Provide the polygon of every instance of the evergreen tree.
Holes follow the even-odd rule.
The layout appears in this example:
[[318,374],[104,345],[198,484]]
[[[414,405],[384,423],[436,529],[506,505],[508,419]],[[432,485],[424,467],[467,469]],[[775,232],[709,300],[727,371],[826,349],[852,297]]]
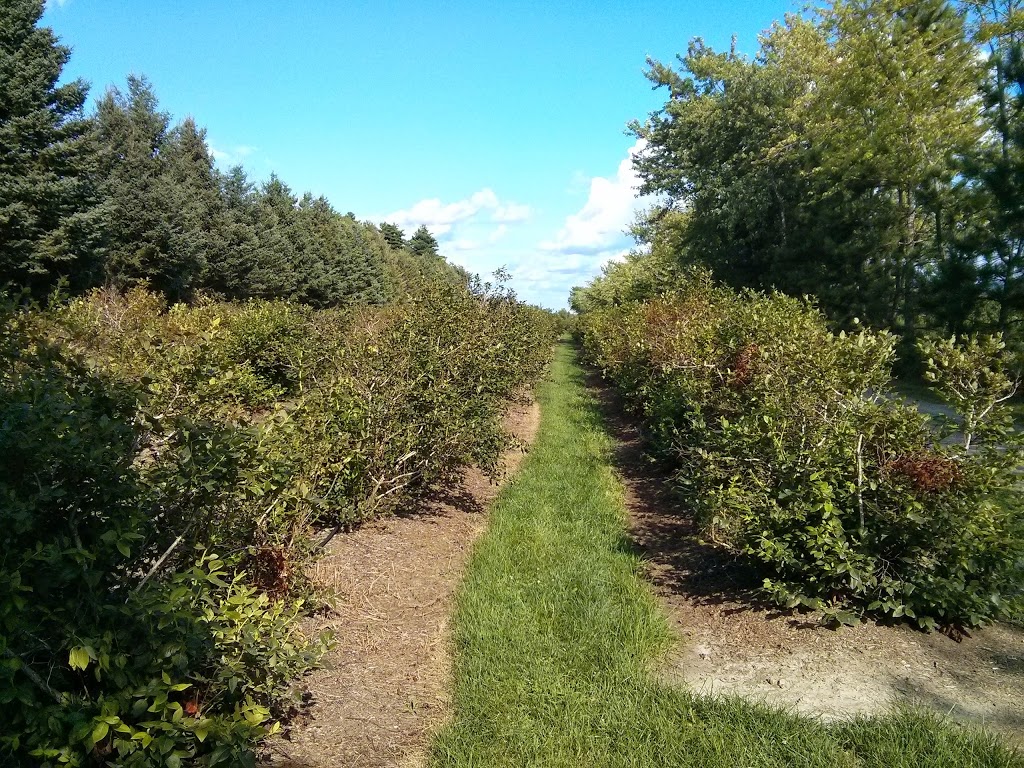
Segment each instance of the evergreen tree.
[[336,220],[338,215],[323,197],[315,198],[307,192],[299,202],[296,210],[295,231],[298,237],[294,260],[290,267],[295,279],[295,287],[291,298],[318,307],[323,307],[338,303],[344,292],[345,269],[337,262],[341,248]]
[[205,131],[197,127],[193,119],[188,117],[169,133],[161,150],[161,182],[165,186],[169,204],[166,215],[173,223],[169,247],[175,263],[190,265],[194,272],[186,289],[204,287],[203,281],[210,271],[209,263],[223,263],[229,243],[229,219],[212,159],[205,137]]
[[298,202],[288,186],[274,174],[257,192],[254,203],[254,227],[257,241],[253,267],[249,274],[248,291],[250,295],[265,298],[295,298],[299,277],[293,269],[299,260],[298,249],[301,245],[298,229],[296,206]]
[[123,288],[144,281],[174,300],[186,297],[202,265],[179,258],[174,249],[174,223],[169,215],[177,200],[164,175],[164,159],[162,155],[166,143],[170,119],[168,114],[158,111],[155,93],[146,78],[129,75],[126,94],[111,85],[97,106],[97,116],[104,153],[104,190],[107,201],[107,232],[109,253],[106,267],[107,279],[113,284]]
[[813,183],[804,173],[807,159],[798,155],[773,153],[771,149],[795,131],[788,109],[807,85],[792,49],[807,47],[804,39],[817,33],[803,25],[776,29],[766,37],[761,60],[755,62],[732,53],[717,53],[698,40],[692,42],[679,72],[652,60],[649,80],[669,90],[671,96],[662,111],[651,116],[646,124],[632,123],[633,132],[648,142],[649,151],[634,160],[645,185],[642,191],[667,195],[671,206],[685,207],[688,213],[679,243],[680,255],[706,265],[735,287],[777,288],[793,293],[817,292],[824,285],[822,264],[833,250],[825,238],[800,236],[816,228],[823,211],[811,204]]
[[[1019,339],[1024,335],[1024,4],[1019,0],[971,0],[966,4],[971,13],[975,41],[988,54],[981,89],[984,122],[988,130],[975,150],[965,158],[962,182],[971,207],[960,228],[960,260],[980,265],[978,277],[981,287],[971,306],[978,306],[977,323],[989,329],[1002,330]],[[980,306],[983,296],[994,310],[986,314]],[[963,297],[953,297],[957,307],[963,305]]]
[[104,152],[109,250],[107,277],[113,284],[123,287],[144,281],[173,301],[188,299],[196,289],[202,288],[211,273],[209,263],[224,263],[232,234],[232,224],[204,134],[190,117],[171,130],[169,114],[158,110],[156,95],[146,79],[129,75],[127,93],[111,87],[97,106],[97,116]]
[[918,320],[921,277],[943,256],[942,230],[936,217],[943,197],[939,191],[951,183],[957,160],[981,138],[976,103],[978,77],[975,49],[968,38],[962,16],[944,0],[854,0],[836,3],[825,15],[822,26],[832,44],[814,74],[815,86],[795,107],[807,116],[804,128],[808,142],[817,149],[819,171],[831,188],[830,197],[845,195],[858,183],[857,200],[871,229],[865,255],[885,278],[887,308],[875,318],[880,324],[899,330],[912,347]]
[[203,288],[230,299],[242,299],[253,297],[250,275],[256,265],[259,246],[256,223],[255,186],[248,180],[243,166],[235,165],[227,173],[216,173],[224,219],[224,248],[207,256],[206,270],[202,278]]
[[8,283],[29,288],[37,296],[45,295],[62,277],[75,289],[94,284],[100,277],[100,224],[95,176],[95,146],[91,123],[83,118],[82,109],[87,93],[86,82],[79,80],[62,85],[57,84],[71,51],[58,43],[51,29],[38,27],[44,6],[43,0],[7,0],[0,5],[0,287]]
[[380,231],[389,247],[395,250],[401,250],[407,246],[404,233],[398,226],[390,223],[385,222],[380,225]]
[[387,282],[384,260],[374,248],[370,236],[371,228],[357,221],[350,213],[338,218],[342,247],[344,270],[346,274],[344,299],[345,303],[381,304],[385,302],[388,296]]
[[315,306],[332,306],[357,303],[380,303],[383,299],[383,263],[372,251],[362,236],[362,228],[351,213],[343,216],[332,208],[326,199],[308,196],[300,203],[299,214],[303,232],[307,239],[307,262],[308,285],[304,300]]
[[[759,58],[753,61],[712,51],[695,40],[679,72],[653,61],[649,77],[671,94],[663,109],[632,129],[648,142],[648,150],[635,161],[646,191],[659,193],[688,214],[680,244],[682,259],[707,263],[721,279],[736,285],[814,294],[840,325],[860,316],[875,325],[894,328],[912,341],[923,309],[919,298],[928,276],[937,276],[950,250],[951,219],[963,204],[951,190],[959,159],[979,138],[976,55],[960,14],[944,0],[838,0],[813,19],[791,17],[765,34]],[[943,266],[947,285],[955,271]]]
[[408,246],[411,251],[418,256],[423,257],[431,256],[439,258],[438,243],[425,225],[421,225],[414,233],[409,241]]

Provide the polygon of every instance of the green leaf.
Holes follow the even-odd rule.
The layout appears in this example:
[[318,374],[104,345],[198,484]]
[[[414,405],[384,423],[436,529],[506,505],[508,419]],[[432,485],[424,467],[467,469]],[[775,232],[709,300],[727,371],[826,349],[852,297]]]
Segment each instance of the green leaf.
[[105,738],[109,731],[109,725],[105,722],[101,721],[94,727],[91,733],[91,737],[92,741],[97,743]]
[[90,656],[87,650],[82,647],[75,647],[70,650],[69,655],[69,664],[72,669],[86,670],[90,662]]
[[148,748],[153,739],[146,731],[140,731],[133,734],[132,739],[137,740],[141,743],[143,748]]

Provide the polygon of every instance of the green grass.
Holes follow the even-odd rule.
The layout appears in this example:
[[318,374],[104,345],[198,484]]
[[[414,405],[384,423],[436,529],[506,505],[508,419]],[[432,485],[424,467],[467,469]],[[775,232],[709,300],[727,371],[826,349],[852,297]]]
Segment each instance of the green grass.
[[454,629],[455,657],[454,721],[433,741],[432,766],[700,766],[704,768],[754,766],[1022,766],[1024,759],[984,733],[946,724],[931,716],[909,712],[834,726],[736,699],[708,698],[659,682],[652,673],[658,655],[675,642],[627,540],[621,490],[610,466],[611,443],[568,344],[558,348],[551,376],[540,392],[542,419],[540,434],[519,474],[502,493],[492,511],[490,529],[477,546],[458,598]]

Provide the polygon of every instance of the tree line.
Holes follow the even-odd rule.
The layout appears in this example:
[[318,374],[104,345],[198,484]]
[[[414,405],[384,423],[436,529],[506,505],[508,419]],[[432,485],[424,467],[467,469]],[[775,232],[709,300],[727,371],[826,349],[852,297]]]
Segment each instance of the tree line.
[[921,335],[1002,331],[1017,347],[1024,339],[1024,25],[1020,0],[836,0],[812,15],[791,15],[764,32],[755,57],[715,50],[696,38],[675,67],[650,59],[648,78],[670,95],[662,108],[630,128],[648,147],[636,160],[643,193],[659,195],[660,202],[636,230],[642,240],[669,239],[679,262],[711,268],[717,277],[733,286],[815,296],[836,327],[848,329],[860,322],[894,331],[903,339],[902,354],[908,358]]
[[375,225],[336,211],[323,196],[297,195],[276,175],[257,185],[240,165],[223,172],[216,167],[204,132],[190,116],[173,125],[170,114],[160,110],[154,88],[143,76],[129,75],[125,88],[110,86],[87,115],[85,109],[89,86],[82,80],[60,84],[60,75],[71,54],[50,29],[39,26],[44,0],[16,0],[0,5],[0,167],[0,284],[41,300],[56,291],[75,294],[103,285],[124,289],[144,283],[174,301],[189,300],[200,293],[230,299],[288,299],[318,307],[384,303],[419,275],[464,281],[467,274],[442,260],[436,239],[422,226],[410,238],[394,224]]

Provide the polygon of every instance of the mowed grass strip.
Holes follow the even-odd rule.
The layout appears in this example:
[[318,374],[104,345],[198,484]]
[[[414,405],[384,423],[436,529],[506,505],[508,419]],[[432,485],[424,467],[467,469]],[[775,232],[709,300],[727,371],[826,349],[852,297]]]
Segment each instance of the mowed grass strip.
[[454,630],[455,656],[454,721],[433,741],[432,766],[690,766],[734,768],[745,766],[907,766],[1022,766],[1024,760],[989,735],[940,722],[935,718],[903,711],[887,718],[832,725],[734,699],[707,698],[656,681],[652,663],[674,641],[628,542],[622,490],[609,464],[612,444],[568,342],[558,347],[551,375],[540,390],[543,423],[527,461],[493,507],[489,531],[478,544],[457,601]]

